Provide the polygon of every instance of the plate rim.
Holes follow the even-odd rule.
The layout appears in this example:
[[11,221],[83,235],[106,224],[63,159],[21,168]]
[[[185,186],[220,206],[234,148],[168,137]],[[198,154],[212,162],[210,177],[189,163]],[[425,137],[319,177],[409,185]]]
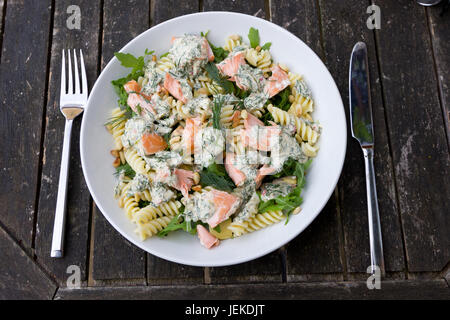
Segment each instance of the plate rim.
[[[200,267],[218,267],[234,265],[254,260],[267,255],[277,250],[297,237],[316,219],[328,202],[332,195],[342,174],[343,167],[346,155],[348,135],[347,134],[347,122],[345,112],[345,106],[335,80],[328,68],[319,56],[300,38],[288,30],[268,20],[259,17],[237,12],[223,11],[209,11],[205,12],[199,12],[183,15],[167,20],[152,27],[144,31],[126,43],[118,52],[125,52],[130,45],[142,37],[147,33],[180,19],[184,19],[191,16],[215,15],[219,14],[233,16],[239,16],[252,19],[260,20],[274,28],[287,33],[292,37],[301,42],[306,46],[312,55],[314,55],[323,66],[325,71],[332,80],[332,87],[339,98],[336,108],[340,111],[341,115],[345,121],[343,121],[344,141],[342,156],[339,162],[339,173],[332,183],[333,187],[327,196],[327,201],[321,204],[317,212],[309,219],[305,221],[304,227],[282,241],[278,241],[276,245],[253,255],[248,255],[239,259],[235,259],[231,262],[225,262],[197,263],[190,261],[188,264],[185,260],[160,252],[155,252],[144,246],[142,242],[138,242],[133,239],[116,224],[105,211],[93,190],[86,171],[86,162],[84,148],[85,116],[83,115],[80,132],[80,153],[82,170],[89,192],[93,199],[95,204],[106,219],[114,228],[118,232],[127,240],[142,250],[165,260],[184,265]],[[108,62],[105,67],[97,77],[92,87],[91,92],[95,91],[102,78],[112,66],[113,62],[117,59],[114,55]],[[86,105],[87,110],[91,100],[91,95],[90,93]]]

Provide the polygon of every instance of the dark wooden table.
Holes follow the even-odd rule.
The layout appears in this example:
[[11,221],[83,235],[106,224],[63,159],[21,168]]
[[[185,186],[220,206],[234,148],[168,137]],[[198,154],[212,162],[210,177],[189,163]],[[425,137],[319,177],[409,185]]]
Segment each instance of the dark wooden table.
[[[411,0],[384,0],[230,1],[208,0],[192,1],[154,0],[117,1],[107,0],[0,0],[1,37],[0,93],[2,108],[0,114],[0,298],[86,299],[95,298],[263,298],[450,298],[450,169],[449,146],[450,69],[450,11],[440,17],[443,7],[423,8]],[[90,87],[113,54],[130,40],[150,27],[173,17],[194,12],[213,10],[236,11],[265,18],[291,31],[305,42],[320,56],[331,72],[340,90],[347,112],[348,90],[347,82],[349,58],[354,43],[361,40],[367,42],[370,63],[376,147],[375,162],[387,274],[379,290],[369,290],[366,285],[368,267],[370,263],[364,167],[362,153],[356,141],[349,138],[345,165],[335,192],[320,215],[303,233],[284,247],[255,261],[229,267],[203,268],[175,264],[146,253],[128,242],[108,223],[92,201],[82,174],[78,144],[81,119],[75,121],[71,156],[65,258],[53,259],[49,257],[64,127],[64,121],[58,107],[62,48],[80,48],[84,51]],[[381,29],[369,29],[366,24],[370,14],[365,10],[373,1],[381,8]],[[81,29],[68,30],[66,22],[70,15],[66,10],[72,4],[81,8]],[[82,288],[77,290],[66,288],[72,265],[79,266]]]

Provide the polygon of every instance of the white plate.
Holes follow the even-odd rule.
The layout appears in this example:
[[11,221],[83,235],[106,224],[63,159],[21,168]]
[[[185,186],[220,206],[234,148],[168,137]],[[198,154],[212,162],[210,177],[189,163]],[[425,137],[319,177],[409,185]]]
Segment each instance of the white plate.
[[201,246],[197,238],[181,231],[173,233],[163,239],[154,237],[142,242],[134,232],[135,225],[128,220],[123,210],[119,208],[114,197],[114,190],[115,179],[113,175],[112,158],[109,152],[113,147],[113,139],[104,126],[111,114],[111,110],[117,106],[117,98],[110,81],[124,76],[131,71],[121,66],[119,61],[115,57],[110,61],[97,80],[90,94],[87,108],[84,113],[81,130],[81,157],[83,170],[88,187],[95,202],[108,221],[128,240],[144,250],[161,258],[183,264],[197,266],[225,266],[244,262],[260,257],[273,251],[290,241],[305,229],[320,212],[333,192],[341,172],[346,150],[346,121],[341,97],[334,81],[327,69],[314,52],[303,42],[291,33],[276,25],[260,18],[242,14],[226,12],[206,12],[182,16],[162,23],[146,31],[128,43],[121,51],[139,56],[143,54],[146,48],[154,50],[159,56],[169,50],[171,36],[209,31],[208,38],[215,46],[224,45],[226,37],[233,34],[239,34],[247,41],[247,35],[250,27],[258,28],[262,43],[272,42],[271,52],[275,61],[286,64],[292,71],[302,74],[312,90],[316,108],[313,118],[323,125],[323,132],[320,138],[320,152],[313,162],[307,175],[306,187],[303,192],[304,203],[300,214],[292,216],[288,224],[280,223],[259,231],[236,238],[222,241],[219,246],[209,250]]

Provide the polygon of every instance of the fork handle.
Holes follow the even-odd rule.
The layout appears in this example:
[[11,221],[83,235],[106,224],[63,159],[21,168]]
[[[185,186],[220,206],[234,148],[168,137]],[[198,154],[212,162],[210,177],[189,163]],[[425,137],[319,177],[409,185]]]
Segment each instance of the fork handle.
[[66,205],[68,181],[69,164],[71,140],[71,135],[73,120],[66,119],[62,155],[60,170],[58,189],[55,217],[53,231],[51,253],[51,257],[58,258],[63,258],[63,251],[65,227]]
[[370,242],[371,262],[371,273],[376,274],[376,268],[377,266],[382,277],[385,273],[384,262],[381,229],[376,188],[375,177],[375,173],[373,161],[374,152],[373,148],[362,148],[364,155],[366,178],[367,199],[368,211],[369,237]]

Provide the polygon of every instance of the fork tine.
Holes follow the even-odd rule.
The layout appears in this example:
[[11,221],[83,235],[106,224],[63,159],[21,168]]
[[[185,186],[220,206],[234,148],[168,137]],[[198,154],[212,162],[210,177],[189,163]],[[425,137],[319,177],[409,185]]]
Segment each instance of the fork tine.
[[77,58],[76,51],[74,48],[73,52],[74,58],[74,72],[75,78],[74,76],[75,88],[75,94],[80,94],[80,81],[78,69],[78,63]]
[[70,50],[68,50],[68,90],[68,94],[73,94],[73,83],[72,70],[72,66],[71,59]]
[[64,95],[66,94],[66,83],[65,58],[65,54],[63,49],[62,52],[62,61],[61,78],[61,83],[60,98]]
[[88,86],[86,72],[84,62],[83,54],[81,48],[80,51],[80,57],[81,69],[82,83],[81,81],[82,88],[82,92],[86,97],[87,99],[88,90]]

